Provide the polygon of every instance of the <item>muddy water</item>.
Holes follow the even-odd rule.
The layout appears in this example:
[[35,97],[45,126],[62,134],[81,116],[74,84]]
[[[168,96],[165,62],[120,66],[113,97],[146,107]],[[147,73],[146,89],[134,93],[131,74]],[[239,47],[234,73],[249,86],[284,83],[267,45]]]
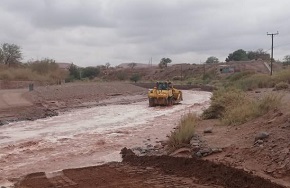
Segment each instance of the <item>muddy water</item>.
[[0,182],[5,182],[7,179],[24,175],[28,173],[42,171],[48,172],[60,170],[66,168],[74,168],[83,166],[96,165],[111,161],[119,161],[120,157],[119,152],[121,148],[126,147],[143,146],[147,144],[155,145],[158,141],[166,139],[166,137],[175,126],[182,115],[190,111],[199,113],[208,105],[211,94],[207,92],[195,91],[184,91],[184,100],[181,104],[170,107],[161,107],[149,108],[146,100],[139,102],[128,104],[120,104],[117,98],[103,103],[108,105],[91,108],[72,111],[64,113],[59,116],[40,120],[14,123],[0,127]]

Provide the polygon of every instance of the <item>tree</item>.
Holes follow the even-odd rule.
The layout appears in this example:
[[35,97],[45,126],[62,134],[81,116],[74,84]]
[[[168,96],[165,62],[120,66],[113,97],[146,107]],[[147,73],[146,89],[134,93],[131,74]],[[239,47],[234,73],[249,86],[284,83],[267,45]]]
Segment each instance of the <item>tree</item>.
[[247,61],[248,59],[248,57],[247,52],[242,49],[241,49],[234,51],[235,52],[229,54],[225,61],[227,62],[232,61]]
[[290,65],[290,55],[286,55],[285,57],[284,55],[283,61],[283,65]]
[[218,63],[219,63],[219,61],[217,57],[211,56],[212,57],[208,57],[205,63],[209,64]]
[[69,74],[72,79],[80,79],[81,73],[80,74],[80,69],[75,65],[72,63],[69,68],[68,71],[69,69]]
[[106,69],[109,69],[110,65],[110,63],[108,61],[105,65]]
[[172,60],[169,58],[163,58],[160,60],[159,67],[162,68],[167,67],[170,62],[171,64]]
[[14,44],[5,43],[1,45],[0,52],[0,63],[3,64],[10,66],[12,65],[19,64],[21,59],[22,59],[22,54],[19,46]]
[[133,74],[130,78],[130,80],[135,82],[135,83],[141,79],[141,75],[139,74]]
[[270,54],[263,50],[263,49],[259,49],[255,51],[248,51],[247,54],[249,60],[256,60],[260,59],[265,60],[270,60]]
[[82,71],[82,77],[92,79],[96,77],[100,72],[99,68],[97,67],[85,67]]
[[133,62],[131,63],[129,63],[128,66],[132,69],[138,64]]

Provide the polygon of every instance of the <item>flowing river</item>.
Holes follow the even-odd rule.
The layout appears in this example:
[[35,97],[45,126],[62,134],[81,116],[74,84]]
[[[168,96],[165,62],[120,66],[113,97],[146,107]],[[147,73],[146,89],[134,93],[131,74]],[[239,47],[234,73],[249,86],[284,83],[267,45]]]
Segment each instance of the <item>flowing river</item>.
[[144,146],[148,144],[156,145],[159,141],[164,140],[177,124],[181,116],[189,112],[201,113],[203,109],[207,107],[212,93],[200,91],[183,91],[184,101],[180,104],[169,107],[148,107],[148,101],[142,96],[138,96],[145,99],[139,102],[124,104],[118,102],[118,98],[110,101],[104,102],[106,105],[66,112],[54,117],[32,121],[27,121],[11,123],[0,127],[0,185],[4,185],[9,180],[29,173],[42,171],[47,172],[56,171],[67,168],[74,168],[102,164],[106,162],[121,160],[119,153],[123,147],[129,147]]

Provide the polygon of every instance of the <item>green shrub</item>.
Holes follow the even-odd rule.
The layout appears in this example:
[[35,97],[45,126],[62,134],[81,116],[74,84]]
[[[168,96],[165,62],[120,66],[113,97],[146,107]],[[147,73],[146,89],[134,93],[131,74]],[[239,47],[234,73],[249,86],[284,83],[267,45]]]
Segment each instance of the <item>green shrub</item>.
[[279,83],[275,85],[275,89],[278,90],[282,90],[290,88],[289,87],[289,85],[287,83],[283,82],[279,82]]
[[131,81],[135,82],[135,83],[141,79],[141,75],[136,73],[137,74],[133,74],[130,78]]
[[86,67],[82,69],[82,78],[89,78],[90,80],[96,77],[100,74],[100,70],[99,67]]
[[198,121],[198,117],[193,113],[188,113],[182,117],[175,131],[171,132],[171,134],[167,142],[168,144],[168,149],[169,151],[173,151],[177,149],[182,147],[187,146],[190,144],[190,141],[194,135],[195,131],[195,126]]

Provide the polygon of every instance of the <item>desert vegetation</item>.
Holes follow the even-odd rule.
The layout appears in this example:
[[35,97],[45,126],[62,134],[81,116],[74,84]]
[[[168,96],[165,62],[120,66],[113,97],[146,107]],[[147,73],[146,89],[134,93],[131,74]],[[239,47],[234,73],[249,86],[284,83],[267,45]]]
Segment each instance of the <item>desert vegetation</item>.
[[[216,82],[217,88],[213,93],[210,106],[205,110],[201,116],[202,119],[218,119],[221,125],[232,126],[240,125],[266,114],[279,108],[282,104],[283,95],[273,92],[269,92],[268,94],[262,95],[258,98],[256,98],[248,94],[248,91],[252,91],[261,88],[272,88],[272,90],[284,90],[289,88],[290,69],[286,69],[276,73],[272,76],[266,74],[256,73],[253,71],[248,71],[235,73],[220,79],[216,76],[204,74],[203,77],[203,83],[212,83]],[[192,114],[188,114],[181,118],[180,122],[176,130],[169,135],[168,142],[169,150],[173,150],[182,147],[187,146],[194,135],[194,127],[198,121],[198,117]],[[197,79],[190,81],[190,83],[197,81]]]
[[188,146],[190,143],[190,141],[194,135],[195,131],[194,131],[196,123],[200,120],[199,119],[197,115],[193,113],[188,113],[181,117],[181,118],[176,129],[169,135],[168,142],[168,149],[169,151],[173,151],[184,146]]

